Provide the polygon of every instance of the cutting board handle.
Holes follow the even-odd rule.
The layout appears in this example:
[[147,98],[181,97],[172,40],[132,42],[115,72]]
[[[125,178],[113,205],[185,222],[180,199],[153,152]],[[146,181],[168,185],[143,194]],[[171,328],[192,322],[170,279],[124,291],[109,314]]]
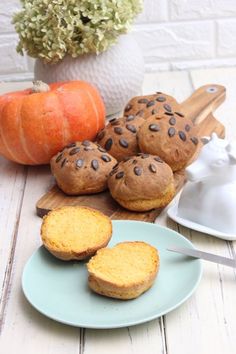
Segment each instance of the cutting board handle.
[[187,99],[181,104],[182,108],[182,112],[196,124],[198,124],[217,108],[225,99],[226,95],[226,90],[224,86],[213,84],[209,84],[211,85],[206,85],[199,88]]

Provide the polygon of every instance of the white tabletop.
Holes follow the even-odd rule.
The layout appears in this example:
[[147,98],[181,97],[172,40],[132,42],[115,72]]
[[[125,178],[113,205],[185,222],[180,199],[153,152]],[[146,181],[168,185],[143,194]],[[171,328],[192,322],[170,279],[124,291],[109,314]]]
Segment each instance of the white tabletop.
[[[140,354],[146,353],[151,354],[197,354],[232,354],[236,352],[236,274],[235,270],[223,266],[205,262],[203,276],[201,283],[194,295],[180,307],[167,315],[151,322],[133,327],[113,330],[92,330],[75,328],[60,324],[45,317],[32,308],[23,296],[21,288],[21,276],[24,265],[33,252],[41,244],[39,234],[41,219],[35,215],[35,203],[47,190],[53,181],[48,167],[24,167],[0,158],[0,298],[0,353],[5,354],[14,354],[19,353],[32,354]],[[236,140],[236,69],[230,68],[223,69],[197,70],[189,72],[150,73],[145,76],[144,93],[151,93],[155,91],[162,91],[171,94],[181,101],[188,97],[195,88],[208,83],[218,83],[227,87],[227,100],[216,112],[216,117],[226,125],[227,138]],[[159,223],[178,231],[193,242],[197,247],[203,250],[229,257],[235,257],[235,250],[236,244],[205,235],[180,226],[168,219],[164,210],[158,219]],[[28,87],[28,83],[0,83],[0,93],[21,88]]]

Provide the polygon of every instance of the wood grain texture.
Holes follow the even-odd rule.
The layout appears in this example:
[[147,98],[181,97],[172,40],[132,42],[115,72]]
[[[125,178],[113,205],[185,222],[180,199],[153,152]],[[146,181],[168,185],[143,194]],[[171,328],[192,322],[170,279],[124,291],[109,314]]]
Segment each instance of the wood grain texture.
[[[133,212],[126,210],[120,206],[113,200],[108,191],[102,193],[85,196],[68,196],[61,191],[57,186],[54,186],[47,194],[40,198],[36,205],[37,216],[43,217],[52,209],[68,205],[80,205],[92,207],[95,207],[113,219],[138,220],[153,222],[160,213],[162,209],[158,209],[146,212]],[[181,104],[181,111],[195,123],[197,127],[198,136],[210,135],[212,132],[216,132],[220,137],[224,137],[224,126],[214,118],[212,112],[225,100],[225,87],[218,85],[205,85],[197,90],[186,100]],[[176,193],[181,189],[185,181],[185,176],[184,171],[179,171],[174,174]],[[201,145],[200,143],[194,158],[196,158],[200,150]]]
[[12,269],[13,257],[14,257],[16,241],[18,229],[19,219],[21,211],[22,201],[24,193],[27,169],[21,166],[8,161],[0,157],[0,333],[2,325],[4,310],[7,302],[9,287],[9,279]]

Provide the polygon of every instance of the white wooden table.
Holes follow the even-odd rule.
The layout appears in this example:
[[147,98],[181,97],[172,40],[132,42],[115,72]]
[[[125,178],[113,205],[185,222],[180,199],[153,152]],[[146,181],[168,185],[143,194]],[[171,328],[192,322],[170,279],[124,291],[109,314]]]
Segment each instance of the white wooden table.
[[[231,354],[236,353],[236,273],[233,269],[218,265],[205,262],[203,277],[199,287],[194,295],[180,307],[166,316],[145,324],[128,328],[112,330],[86,330],[63,325],[46,318],[31,307],[23,296],[21,288],[21,278],[23,267],[27,260],[40,244],[39,232],[41,221],[35,214],[35,203],[45,192],[53,182],[48,167],[24,167],[0,158],[0,298],[0,354],[14,354],[18,353],[31,354],[139,354],[147,353],[152,354],[210,354]],[[227,131],[227,138],[236,140],[236,69],[230,68],[225,69],[199,70],[188,72],[176,72],[145,75],[144,92],[161,91],[174,95],[181,102],[196,88],[207,83],[217,83],[225,85],[227,89],[227,101],[216,111],[216,116],[225,124]],[[193,242],[200,249],[226,256],[235,257],[236,244],[217,239],[182,227],[167,219],[165,210],[158,219],[158,222],[178,231]],[[0,93],[29,85],[26,83],[2,84],[0,86]]]

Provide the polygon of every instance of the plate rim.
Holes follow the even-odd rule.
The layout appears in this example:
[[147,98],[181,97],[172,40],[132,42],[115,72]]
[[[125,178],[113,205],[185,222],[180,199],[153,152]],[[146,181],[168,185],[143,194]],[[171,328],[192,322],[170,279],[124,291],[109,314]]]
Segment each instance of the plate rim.
[[[195,259],[196,264],[198,264],[199,270],[198,276],[194,286],[188,294],[177,303],[169,308],[155,315],[151,315],[146,317],[139,320],[131,321],[127,321],[119,324],[99,325],[90,325],[81,322],[80,324],[64,320],[59,317],[55,317],[50,315],[45,311],[41,310],[39,307],[32,303],[27,295],[27,291],[25,289],[25,275],[30,263],[35,255],[40,249],[45,247],[42,245],[36,249],[28,259],[25,264],[22,272],[21,281],[21,287],[24,295],[27,300],[31,306],[41,314],[50,319],[65,325],[69,325],[73,327],[91,329],[113,329],[129,327],[142,324],[159,318],[169,313],[175,309],[181,306],[185,301],[191,297],[196,290],[200,283],[202,277],[203,271],[203,265],[201,259]],[[136,223],[147,224],[158,228],[167,230],[168,232],[176,234],[179,237],[187,242],[191,248],[195,249],[194,244],[181,234],[176,231],[164,226],[154,223],[144,221],[130,220],[112,220],[112,223],[118,224],[121,223]]]
[[211,236],[230,241],[235,241],[236,239],[236,234],[235,236],[231,234],[225,233],[223,233],[219,231],[203,225],[197,223],[187,219],[181,217],[177,215],[177,211],[178,203],[175,203],[175,204],[169,207],[167,211],[167,215],[173,220],[179,224],[183,226],[198,232],[201,232]]

